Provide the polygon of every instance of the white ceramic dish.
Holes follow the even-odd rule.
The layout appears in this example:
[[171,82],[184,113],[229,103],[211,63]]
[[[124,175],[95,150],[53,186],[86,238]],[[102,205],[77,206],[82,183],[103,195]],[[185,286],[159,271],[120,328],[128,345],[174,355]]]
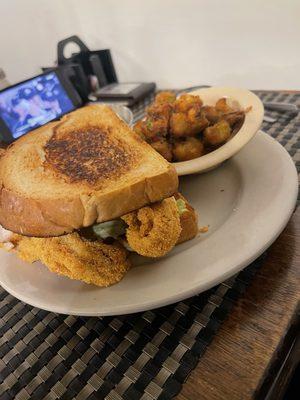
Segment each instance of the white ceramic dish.
[[224,87],[212,87],[210,88],[204,88],[188,93],[195,95],[199,95],[205,105],[215,105],[217,100],[223,97],[225,97],[237,103],[243,110],[250,106],[251,106],[251,110],[246,114],[244,123],[236,135],[225,144],[216,150],[201,157],[187,161],[173,163],[179,176],[190,174],[206,172],[216,167],[221,163],[230,158],[238,152],[252,139],[259,129],[262,123],[264,112],[264,108],[260,99],[251,91],[243,89]]
[[284,148],[266,134],[260,133],[242,151],[222,166],[208,173],[182,178],[181,189],[197,210],[200,217],[200,225],[210,225],[209,232],[178,246],[166,257],[155,262],[141,258],[137,260],[139,265],[133,268],[118,285],[107,288],[99,288],[58,276],[50,272],[40,262],[32,265],[21,261],[13,254],[0,250],[0,263],[1,267],[0,284],[10,293],[21,300],[42,309],[68,314],[90,316],[112,315],[136,312],[161,306],[181,300],[199,293],[228,278],[246,266],[257,257],[275,240],[286,224],[294,208],[297,195],[298,184],[296,171],[293,162]]

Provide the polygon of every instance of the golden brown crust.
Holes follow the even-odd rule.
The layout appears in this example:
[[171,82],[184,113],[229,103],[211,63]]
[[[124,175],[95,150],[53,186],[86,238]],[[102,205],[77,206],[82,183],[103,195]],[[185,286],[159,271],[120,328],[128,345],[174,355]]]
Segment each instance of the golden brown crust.
[[[89,226],[96,222],[101,222],[113,219],[149,204],[170,196],[178,189],[178,177],[174,167],[168,163],[134,133],[106,106],[90,106],[70,114],[59,123],[51,123],[24,136],[10,146],[0,161],[0,224],[11,231],[25,235],[43,237],[62,235],[79,228]],[[124,159],[120,160],[115,172],[108,161],[106,172],[104,170],[104,159],[95,166],[91,160],[92,169],[81,170],[79,166],[67,168],[62,159],[62,151],[47,151],[47,141],[49,145],[54,131],[59,132],[60,137],[56,137],[56,144],[62,145],[63,137],[69,137],[71,127],[75,133],[86,123],[89,133],[91,128],[89,124],[91,120],[102,128],[100,136],[111,129],[112,135],[107,137],[110,143],[122,142],[123,154],[128,153],[129,171],[124,163]],[[82,153],[79,143],[83,144],[83,137],[76,143],[73,156],[78,156],[88,164],[88,148],[86,148],[87,153]],[[95,168],[97,172],[97,183],[91,176]],[[78,183],[79,174],[83,174],[83,179]],[[19,171],[17,178],[13,175],[15,170]],[[97,155],[89,153],[92,160]],[[132,150],[128,151],[128,146],[132,146]],[[117,151],[112,152],[117,156]],[[135,153],[139,153],[137,159]]]
[[128,251],[117,243],[109,245],[99,241],[91,242],[82,237],[77,232],[72,234],[50,238],[33,238],[23,237],[18,244],[17,251],[19,257],[24,260],[31,263],[38,260],[45,264],[50,271],[65,276],[69,278],[83,281],[89,284],[94,284],[98,286],[109,286],[118,282],[122,279],[131,266],[128,256]]
[[153,205],[141,208],[142,209],[129,213],[121,218],[129,225],[126,231],[126,238],[130,247],[139,254],[148,257],[161,257],[168,253],[175,245],[179,238],[181,230],[179,214],[175,199],[171,197]]

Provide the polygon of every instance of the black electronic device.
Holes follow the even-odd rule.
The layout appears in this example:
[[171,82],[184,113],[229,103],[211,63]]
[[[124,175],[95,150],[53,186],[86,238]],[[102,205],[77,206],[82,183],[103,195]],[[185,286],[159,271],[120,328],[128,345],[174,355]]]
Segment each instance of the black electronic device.
[[60,70],[53,70],[34,77],[4,89],[0,91],[0,133],[3,141],[9,143],[28,132],[41,126],[52,120],[58,119],[63,115],[78,108],[82,104],[82,100],[72,84]]
[[[91,51],[79,37],[74,35],[58,42],[57,49],[57,61],[59,66],[71,64],[78,64],[82,66],[84,72],[87,77],[95,76],[98,80],[99,86],[103,86],[107,84],[119,82],[118,81],[111,54],[110,49],[97,50]],[[78,53],[73,53],[70,58],[65,57],[64,53],[66,46],[71,43],[76,44],[80,50]]]
[[[74,35],[63,40],[58,43],[58,66],[73,64],[77,64],[81,65],[84,72],[90,81],[91,91],[89,99],[93,101],[115,102],[130,106],[149,94],[154,91],[156,87],[154,83],[119,83],[112,58],[111,53],[109,49],[97,50],[90,51],[78,36]],[[65,47],[70,43],[75,43],[79,47],[80,52],[72,54],[71,58],[66,58],[64,54]],[[94,79],[96,77],[96,84]]]
[[148,95],[155,90],[155,83],[113,83],[100,88],[92,94],[98,102],[99,100],[110,103],[118,103],[127,106],[131,106],[140,100]]
[[59,71],[60,76],[65,80],[69,81],[74,87],[82,99],[83,103],[90,101],[88,97],[91,92],[91,86],[89,80],[86,75],[81,65],[77,63],[70,63],[57,67],[42,67],[43,72],[55,71]]

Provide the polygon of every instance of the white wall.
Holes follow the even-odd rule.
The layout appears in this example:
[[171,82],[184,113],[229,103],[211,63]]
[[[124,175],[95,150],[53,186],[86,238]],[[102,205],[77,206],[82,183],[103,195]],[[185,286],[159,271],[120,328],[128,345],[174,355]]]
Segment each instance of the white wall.
[[224,84],[253,88],[300,89],[300,0],[137,0],[1,0],[0,5],[0,67],[4,68],[11,83],[21,80],[40,72],[38,67],[52,65],[56,57],[56,41],[77,33],[91,49],[111,47],[120,80],[125,81],[156,81],[159,87],[182,87],[199,84]]

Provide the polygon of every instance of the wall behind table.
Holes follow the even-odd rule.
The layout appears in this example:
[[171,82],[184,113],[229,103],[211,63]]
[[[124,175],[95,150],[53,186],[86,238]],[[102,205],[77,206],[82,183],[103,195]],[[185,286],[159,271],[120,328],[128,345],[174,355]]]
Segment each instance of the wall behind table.
[[300,89],[300,53],[299,49],[300,37],[300,0],[294,0],[105,0],[1,0],[0,7],[1,20],[0,25],[0,67],[4,68],[9,79],[13,83],[39,73],[39,67],[52,65],[56,57],[56,41],[77,33],[91,49],[111,47],[120,81],[156,81],[159,87],[181,87],[200,84],[231,85],[269,89]]

